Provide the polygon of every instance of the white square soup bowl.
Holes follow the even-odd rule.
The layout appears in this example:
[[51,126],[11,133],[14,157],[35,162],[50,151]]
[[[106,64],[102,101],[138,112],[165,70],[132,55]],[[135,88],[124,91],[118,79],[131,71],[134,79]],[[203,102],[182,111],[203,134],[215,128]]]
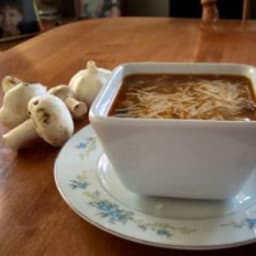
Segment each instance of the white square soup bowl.
[[91,124],[99,139],[108,158],[123,184],[130,190],[140,194],[184,198],[207,199],[227,199],[238,193],[241,186],[248,178],[256,166],[256,121],[228,121],[196,120],[180,120],[170,119],[166,120],[152,119],[126,118],[110,117],[108,113],[122,83],[124,76],[132,74],[165,74],[227,74],[242,75],[250,78],[255,89],[256,79],[256,70],[253,66],[235,64],[179,63],[129,63],[116,67],[109,82],[102,90],[95,100],[90,110],[89,116]]

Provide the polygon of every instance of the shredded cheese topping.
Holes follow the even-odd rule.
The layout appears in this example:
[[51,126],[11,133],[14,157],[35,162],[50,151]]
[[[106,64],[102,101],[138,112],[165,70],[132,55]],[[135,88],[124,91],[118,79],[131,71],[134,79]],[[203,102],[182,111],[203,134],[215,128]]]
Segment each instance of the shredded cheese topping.
[[247,84],[243,84],[240,82],[231,82],[224,80],[211,80],[203,80],[187,81],[174,81],[172,85],[171,85],[159,90],[159,86],[157,84],[149,85],[138,84],[134,86],[127,86],[127,90],[125,94],[125,99],[121,101],[114,112],[114,116],[119,117],[150,118],[167,119],[165,118],[186,119],[221,120],[249,120],[243,113],[249,113],[250,115],[254,115],[256,108],[255,103],[251,95]]

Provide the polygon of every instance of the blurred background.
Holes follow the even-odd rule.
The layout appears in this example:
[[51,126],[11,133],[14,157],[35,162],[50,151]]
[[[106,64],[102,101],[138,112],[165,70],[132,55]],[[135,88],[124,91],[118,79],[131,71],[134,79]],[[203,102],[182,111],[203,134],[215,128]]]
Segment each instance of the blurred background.
[[[85,19],[124,16],[142,16],[165,17],[201,18],[202,12],[202,8],[199,0],[116,0],[36,0],[0,0],[0,5],[13,3],[21,7],[21,11],[27,24],[33,24],[33,31],[38,32],[46,31],[56,26],[76,21],[76,20]],[[242,17],[243,9],[243,3],[246,1],[249,3],[248,13],[248,17],[252,19],[256,18],[256,0],[217,0],[217,3],[220,19],[239,19]],[[0,14],[0,49],[7,48],[11,45],[19,42],[19,38],[15,38],[16,42],[6,44],[3,44],[3,41],[13,41],[12,37],[1,37],[1,31],[6,27],[2,21],[2,30],[1,29],[1,11]],[[37,22],[39,29],[35,26]],[[2,17],[4,17],[5,12],[3,12]],[[25,36],[27,34],[22,32]]]
[[[134,0],[72,0],[68,1],[60,0],[35,0],[39,5],[43,3],[48,3],[49,6],[52,5],[54,10],[55,6],[59,6],[58,10],[60,14],[65,18],[76,16],[81,18],[90,17],[97,17],[108,16],[109,12],[108,11],[114,6],[120,6],[120,15],[131,16],[159,16],[190,17],[201,17],[201,9],[200,0],[138,0],[140,1]],[[218,0],[218,9],[222,18],[239,18],[242,13],[243,0]],[[250,0],[250,17],[255,17],[256,0]],[[102,7],[107,12],[99,12]]]

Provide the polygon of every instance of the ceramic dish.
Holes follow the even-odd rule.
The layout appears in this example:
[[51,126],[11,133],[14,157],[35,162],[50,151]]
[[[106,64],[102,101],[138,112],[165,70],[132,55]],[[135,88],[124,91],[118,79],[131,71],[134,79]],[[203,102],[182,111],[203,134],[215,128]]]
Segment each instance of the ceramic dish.
[[115,68],[111,79],[98,96],[90,110],[90,122],[98,136],[108,157],[121,180],[128,189],[140,194],[186,198],[213,199],[224,199],[234,196],[256,166],[255,156],[256,148],[256,121],[237,121],[193,120],[125,118],[114,117],[107,115],[122,83],[122,79],[127,75],[136,74],[219,74],[242,75],[248,77],[252,82],[254,89],[256,84],[256,69],[252,66],[236,64],[190,63],[128,63]]
[[56,160],[55,167],[55,182],[60,193],[68,205],[80,216],[87,221],[105,231],[117,236],[136,242],[160,247],[186,249],[213,249],[231,247],[249,243],[256,241],[256,172],[254,172],[239,194],[227,201],[199,200],[181,200],[168,198],[150,197],[144,197],[131,192],[123,186],[104,153],[101,145],[91,127],[87,126],[73,136],[63,148]]

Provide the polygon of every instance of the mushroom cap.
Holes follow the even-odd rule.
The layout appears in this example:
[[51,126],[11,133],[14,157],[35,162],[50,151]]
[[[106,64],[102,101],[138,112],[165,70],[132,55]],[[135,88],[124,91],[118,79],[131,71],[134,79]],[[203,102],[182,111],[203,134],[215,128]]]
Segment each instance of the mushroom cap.
[[87,68],[83,70],[80,71],[72,77],[69,83],[69,87],[71,88],[75,95],[77,99],[86,103],[89,105],[91,105],[94,99],[97,95],[101,88],[106,84],[110,77],[112,72],[108,70],[102,68],[98,68],[95,63],[94,61],[88,61],[87,64]]
[[23,81],[16,77],[14,76],[9,75],[5,76],[2,80],[2,88],[5,95],[10,89],[11,89],[20,83],[23,82]]
[[54,95],[46,94],[46,95],[35,97],[30,100],[28,104],[28,109],[30,113],[30,116],[33,121],[34,127],[40,137],[50,144],[57,147],[63,145],[72,135],[74,131],[74,124],[70,113],[62,100]]
[[98,93],[101,89],[103,85],[100,79],[96,76],[86,77],[81,77],[77,78],[77,84],[73,91],[74,91],[75,94],[77,99],[81,101],[87,103],[85,104],[91,105]]
[[[70,79],[69,84],[69,85],[73,92],[74,92],[75,88],[76,90],[77,83],[81,78],[87,75],[87,69],[84,69],[79,71]],[[112,71],[107,69],[97,67],[97,74],[100,80],[102,81],[103,85],[105,85],[111,77]]]
[[74,93],[73,92],[68,86],[64,85],[59,85],[57,86],[56,86],[48,90],[49,93],[58,97],[62,99],[63,100],[68,97],[74,97]]
[[25,121],[29,116],[28,117],[27,105],[29,101],[32,97],[42,95],[47,93],[47,92],[46,88],[42,85],[38,83],[30,83],[20,82],[19,84],[7,91],[3,99],[3,105],[1,109],[0,110],[0,119],[2,123],[9,127],[14,127]]

